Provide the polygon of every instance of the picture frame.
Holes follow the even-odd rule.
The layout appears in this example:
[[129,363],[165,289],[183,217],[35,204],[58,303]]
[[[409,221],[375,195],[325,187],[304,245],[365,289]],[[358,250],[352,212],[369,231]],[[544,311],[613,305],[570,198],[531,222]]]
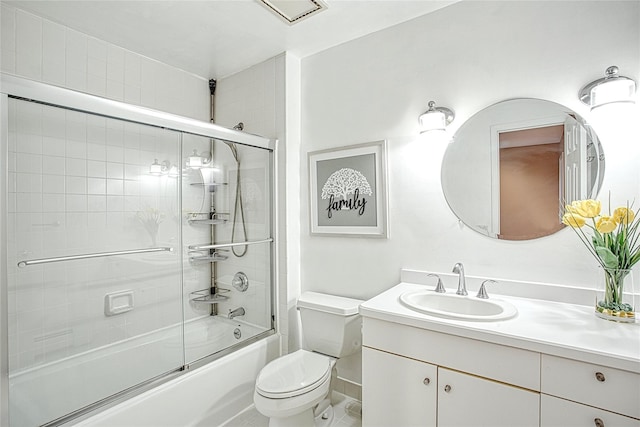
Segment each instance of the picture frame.
[[387,164],[386,160],[387,144],[386,140],[372,142],[317,151],[308,153],[310,196],[310,231],[312,235],[388,238]]

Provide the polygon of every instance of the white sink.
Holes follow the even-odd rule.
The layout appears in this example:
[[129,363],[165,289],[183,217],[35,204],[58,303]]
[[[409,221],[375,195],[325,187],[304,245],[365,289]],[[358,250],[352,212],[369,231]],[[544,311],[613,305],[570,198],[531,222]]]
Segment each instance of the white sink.
[[409,308],[420,312],[436,316],[471,321],[495,321],[508,319],[513,317],[517,314],[517,310],[515,306],[507,301],[491,298],[487,299],[483,299],[472,296],[462,296],[454,294],[441,293],[437,293],[431,290],[408,291],[400,295],[400,301]]

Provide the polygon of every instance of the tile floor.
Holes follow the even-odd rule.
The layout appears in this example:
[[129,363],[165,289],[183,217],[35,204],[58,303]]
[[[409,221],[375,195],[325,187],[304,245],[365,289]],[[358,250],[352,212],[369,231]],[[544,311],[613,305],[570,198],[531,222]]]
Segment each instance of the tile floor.
[[[336,392],[332,392],[332,401],[334,409],[334,419],[330,427],[361,427],[361,406],[360,402],[352,398]],[[242,412],[232,419],[225,423],[222,427],[268,427],[268,418],[259,413],[252,405],[251,407]]]

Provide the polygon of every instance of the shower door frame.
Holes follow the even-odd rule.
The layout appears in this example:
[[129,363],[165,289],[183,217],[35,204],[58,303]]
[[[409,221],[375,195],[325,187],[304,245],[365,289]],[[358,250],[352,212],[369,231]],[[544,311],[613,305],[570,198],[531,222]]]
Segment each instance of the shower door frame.
[[[271,329],[241,343],[247,345],[274,333],[276,329],[277,307],[276,301],[277,289],[275,280],[278,276],[277,199],[278,156],[276,152],[277,140],[267,138],[223,127],[215,124],[83,93],[0,72],[0,154],[0,254],[0,425],[8,425],[9,420],[8,335],[7,230],[8,161],[7,157],[9,132],[8,127],[8,99],[14,98],[75,111],[176,131],[268,150],[270,154],[270,181],[272,185],[270,216],[271,243],[270,260],[271,273],[270,300],[272,318]],[[141,387],[135,386],[133,390],[124,390],[114,398],[107,398],[108,402],[100,404],[101,408],[108,407],[174,378],[168,375],[166,379],[153,379]],[[187,370],[204,365],[235,350],[234,346],[183,367]],[[91,404],[89,409],[77,411],[81,414],[95,409]],[[181,244],[180,251],[182,255],[184,250]]]

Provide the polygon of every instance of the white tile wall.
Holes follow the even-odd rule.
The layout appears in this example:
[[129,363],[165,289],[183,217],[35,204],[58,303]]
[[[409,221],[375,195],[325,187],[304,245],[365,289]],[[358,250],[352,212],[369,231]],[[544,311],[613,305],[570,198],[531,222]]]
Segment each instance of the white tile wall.
[[[241,72],[219,80],[216,92],[216,123],[226,126],[233,126],[243,121],[245,131],[258,134],[285,142],[284,98],[285,94],[282,82],[284,78],[284,55],[280,55]],[[219,276],[223,282],[227,281],[238,271],[243,271],[249,275],[250,282],[259,286],[268,283],[269,277],[264,273],[263,264],[270,261],[259,256],[263,248],[252,247],[246,257],[234,259],[219,265]],[[277,302],[278,328],[282,336],[282,351],[287,352],[289,328],[287,298],[288,294],[286,276],[283,274],[277,277]],[[264,306],[264,302],[260,301],[253,297],[255,290],[250,284],[250,289],[243,295],[234,290],[232,294],[249,307],[254,316],[265,316],[270,308]],[[262,235],[264,224],[253,222],[260,216],[257,209],[253,212],[247,212],[250,226],[248,232],[249,236]],[[279,272],[285,271],[286,259],[281,259]],[[285,236],[281,228],[280,243],[284,244]],[[221,228],[221,233],[230,233],[230,227]],[[247,174],[247,179],[255,179],[257,184],[261,181]],[[236,308],[221,304],[221,309]],[[233,204],[234,198],[229,196],[229,205]],[[229,189],[232,197],[234,188]]]
[[[15,266],[19,259],[50,255],[62,250],[72,254],[152,244],[150,238],[134,215],[147,207],[162,208],[166,213],[157,238],[159,243],[173,245],[178,243],[177,227],[180,223],[177,202],[156,195],[158,191],[175,192],[176,183],[167,177],[152,177],[144,173],[154,158],[177,162],[178,141],[166,141],[160,150],[157,133],[142,132],[137,126],[103,118],[27,104],[12,108],[13,130],[9,145],[9,229],[16,231],[9,236],[10,264]],[[164,266],[154,264],[154,274],[149,274],[148,265],[165,258],[155,253],[154,258],[108,259],[67,264],[50,264],[25,271],[13,269],[9,276],[10,330],[21,332],[10,337],[12,371],[129,337],[178,320],[168,305],[180,300],[178,266],[171,259]],[[208,121],[209,99],[208,79],[191,74],[39,17],[3,2],[0,6],[1,31],[0,71],[120,101]],[[135,289],[136,309],[125,315],[106,318],[103,313],[103,294],[124,287]],[[185,234],[185,244],[207,242],[208,230],[198,229]],[[209,281],[208,274],[191,274],[193,288],[204,288]],[[209,313],[200,307],[186,311],[187,318]]]
[[[9,356],[10,368],[13,372],[118,341],[178,322],[182,317],[179,261],[176,254],[154,254],[67,262],[17,268],[19,260],[147,247],[152,245],[175,246],[179,241],[179,223],[177,180],[165,176],[157,177],[148,174],[148,168],[154,158],[168,159],[173,163],[179,163],[179,135],[175,132],[112,120],[11,99],[9,116],[11,140],[9,170],[9,197],[17,200],[9,209],[9,316],[11,320]],[[104,294],[125,289],[134,290],[135,310],[122,315],[107,318],[104,313]],[[140,221],[153,208],[163,214],[156,235],[151,235]],[[88,133],[106,136],[89,140]],[[89,122],[91,131],[84,130]]]
[[0,13],[1,24],[0,63],[1,71],[91,94],[201,120],[208,121],[209,101],[208,78],[197,76],[71,29],[2,2]]
[[[171,193],[176,183],[167,177],[152,177],[145,173],[152,160],[176,159],[176,141],[158,142],[158,134],[141,131],[136,126],[93,116],[27,104],[13,107],[9,154],[9,230],[9,264],[15,266],[19,260],[63,253],[81,253],[150,245],[152,240],[135,216],[150,206],[166,212],[158,234],[158,244],[177,245],[177,227],[183,222],[183,245],[208,242],[209,228],[186,225],[185,212],[210,204],[201,189],[184,186],[183,212],[178,212],[178,204],[157,193]],[[10,334],[10,367],[12,372],[134,336],[179,320],[173,303],[180,300],[176,260],[166,253],[128,258],[110,258],[55,264],[9,271],[9,330],[17,332]],[[208,78],[196,76],[2,3],[0,9],[1,24],[0,71],[103,97],[208,121],[209,103]],[[239,118],[234,122],[217,121],[232,126],[242,119],[247,131],[275,138],[278,134],[276,119],[276,58],[242,74],[237,84],[224,88],[236,79],[226,79],[217,86],[223,100],[216,111],[228,110],[227,117]],[[261,325],[269,324],[270,302],[256,296],[268,291],[269,280],[267,248],[251,247],[248,256],[221,263],[220,278],[242,270],[250,276],[251,289],[220,310],[221,314],[240,304],[249,312],[245,320]],[[133,288],[136,309],[123,315],[104,317],[104,294]],[[250,236],[267,237],[268,221],[259,219],[270,196],[265,190],[264,198],[245,203]],[[186,260],[183,279],[185,293],[209,286],[210,265],[192,265]],[[183,308],[187,319],[209,314],[210,307],[186,302]],[[229,186],[224,202],[231,209],[233,187]],[[233,107],[228,101],[235,96],[242,96],[242,103]],[[255,187],[264,189],[265,182],[256,180]],[[222,144],[219,150],[229,157],[228,149]],[[196,147],[183,146],[186,154]],[[229,227],[219,235],[229,237]],[[286,335],[286,319],[282,330]]]

